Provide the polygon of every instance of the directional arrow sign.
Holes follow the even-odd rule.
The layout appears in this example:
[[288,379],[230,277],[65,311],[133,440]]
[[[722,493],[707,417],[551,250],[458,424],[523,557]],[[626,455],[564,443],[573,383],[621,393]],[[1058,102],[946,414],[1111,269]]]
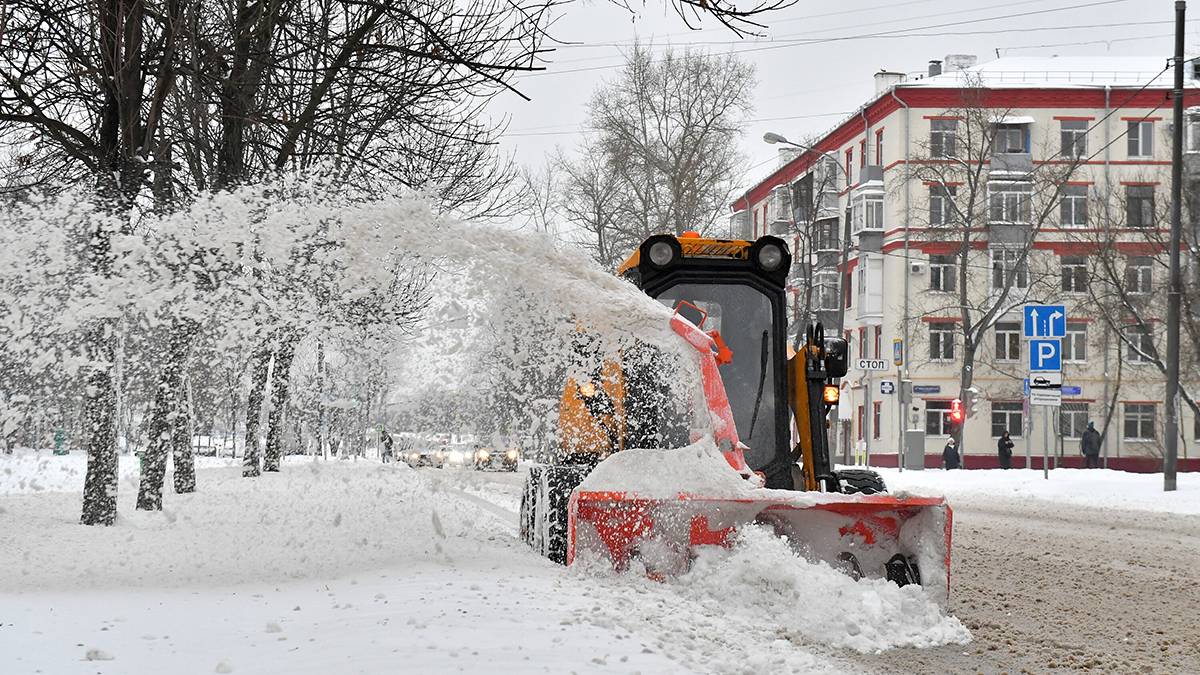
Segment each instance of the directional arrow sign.
[[1031,305],[1024,306],[1024,338],[1065,338],[1066,320],[1065,305]]

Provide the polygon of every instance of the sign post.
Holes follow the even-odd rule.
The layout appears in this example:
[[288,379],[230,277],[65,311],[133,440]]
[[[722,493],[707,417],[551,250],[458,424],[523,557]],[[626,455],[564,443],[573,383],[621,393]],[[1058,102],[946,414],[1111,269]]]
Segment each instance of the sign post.
[[856,365],[859,370],[864,371],[865,387],[862,427],[865,454],[864,461],[866,466],[870,466],[871,439],[874,431],[873,389],[874,385],[873,372],[885,372],[890,369],[890,365],[885,359],[869,359],[861,358],[856,361]]
[[[1028,340],[1029,352],[1029,377],[1027,383],[1030,406],[1041,406],[1043,413],[1043,473],[1046,480],[1049,476],[1049,452],[1051,417],[1051,410],[1061,407],[1062,385],[1062,341],[1066,332],[1066,313],[1064,305],[1044,305],[1030,304],[1023,308],[1023,335]],[[1027,442],[1027,467],[1031,450]]]

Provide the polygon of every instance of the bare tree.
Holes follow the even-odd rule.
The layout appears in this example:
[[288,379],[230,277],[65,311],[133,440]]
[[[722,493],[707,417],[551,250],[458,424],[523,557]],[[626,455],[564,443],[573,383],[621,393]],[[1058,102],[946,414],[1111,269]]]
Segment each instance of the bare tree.
[[[677,52],[671,48],[655,56],[648,47],[638,44],[626,55],[626,65],[615,80],[600,87],[592,97],[591,126],[598,132],[595,143],[582,149],[590,154],[602,152],[604,165],[618,177],[622,197],[616,215],[610,219],[607,249],[630,249],[647,236],[658,232],[708,231],[723,214],[744,161],[737,147],[740,123],[751,109],[754,83],[754,67],[732,55],[708,56],[689,50]],[[586,175],[588,169],[582,166],[578,173]]]
[[557,205],[565,220],[582,231],[577,240],[604,268],[616,268],[625,252],[614,240],[623,197],[622,182],[609,164],[607,155],[595,144],[585,143],[579,150],[577,159],[568,159],[560,153],[555,158],[554,165],[560,174]]
[[[1030,131],[1025,125],[1006,123],[1011,111],[986,105],[986,89],[972,86],[963,89],[962,104],[938,117],[924,151],[913,160],[912,182],[929,186],[924,212],[928,219],[926,249],[941,249],[937,292],[925,294],[920,317],[929,322],[929,360],[953,360],[959,364],[959,396],[968,412],[980,393],[974,385],[978,361],[997,322],[1029,301],[1049,301],[1060,292],[1055,268],[1034,256],[1034,242],[1046,227],[1055,223],[1060,210],[1063,187],[1085,158],[1076,156],[1059,163],[1032,163]],[[1005,373],[1018,382],[1020,375],[1015,371]],[[955,430],[961,445],[962,427]],[[1046,154],[1057,154],[1057,149],[1046,148]]]

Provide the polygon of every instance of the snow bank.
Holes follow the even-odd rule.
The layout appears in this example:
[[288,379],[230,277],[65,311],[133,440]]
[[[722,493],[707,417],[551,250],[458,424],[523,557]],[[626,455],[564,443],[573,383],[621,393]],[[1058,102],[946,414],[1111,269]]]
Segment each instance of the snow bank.
[[[82,458],[72,456],[8,461],[3,463],[40,469],[31,479],[7,473],[5,495],[0,507],[0,593],[30,590],[123,587],[172,587],[331,577],[356,570],[421,561],[443,562],[475,553],[466,540],[484,538],[513,527],[493,516],[463,511],[462,504],[437,480],[423,479],[405,465],[341,461],[327,462],[293,458],[279,474],[266,474],[255,480],[240,478],[240,466],[199,468],[199,492],[187,495],[165,494],[163,512],[135,511],[137,461],[122,456],[118,522],[114,528],[91,528],[78,526]],[[68,491],[56,492],[48,488],[65,486]]]
[[1162,474],[1139,474],[1099,469],[1053,469],[1047,481],[1040,470],[941,470],[903,471],[877,468],[892,492],[904,494],[945,495],[952,505],[955,499],[1022,501],[1031,500],[1082,507],[1200,515],[1200,473],[1178,473],[1178,491],[1168,493],[1163,491]]

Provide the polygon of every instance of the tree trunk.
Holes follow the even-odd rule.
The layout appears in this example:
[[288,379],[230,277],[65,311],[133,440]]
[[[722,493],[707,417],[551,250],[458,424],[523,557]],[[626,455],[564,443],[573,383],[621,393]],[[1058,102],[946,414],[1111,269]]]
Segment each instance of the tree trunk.
[[243,460],[243,477],[256,477],[260,475],[260,464],[259,425],[264,391],[267,383],[272,352],[271,341],[269,338],[255,351],[251,358],[252,368],[252,386],[248,395]]
[[87,436],[87,466],[84,489],[81,523],[87,525],[112,525],[116,518],[116,501],[118,482],[118,458],[115,439],[115,394],[109,366],[112,355],[111,343],[106,330],[111,324],[105,320],[89,331],[90,353],[93,362],[101,361],[104,365],[94,366],[88,377],[87,393],[84,398],[83,419]]
[[316,394],[317,409],[316,432],[316,456],[325,458],[324,448],[326,440],[325,425],[324,391],[325,361],[323,342],[318,339],[316,347],[317,353]]
[[278,472],[283,452],[284,428],[284,418],[289,397],[289,375],[291,365],[299,338],[299,332],[289,331],[282,338],[276,355],[270,412],[268,418],[268,433],[263,465],[263,471]]
[[[174,489],[177,494],[193,493],[196,488],[194,453],[191,442],[191,426],[192,415],[190,379],[185,383],[181,377],[181,384],[186,385],[180,389],[180,395],[176,397],[176,413],[173,419],[172,448],[172,458],[174,470]],[[186,358],[180,362],[186,363]]]

